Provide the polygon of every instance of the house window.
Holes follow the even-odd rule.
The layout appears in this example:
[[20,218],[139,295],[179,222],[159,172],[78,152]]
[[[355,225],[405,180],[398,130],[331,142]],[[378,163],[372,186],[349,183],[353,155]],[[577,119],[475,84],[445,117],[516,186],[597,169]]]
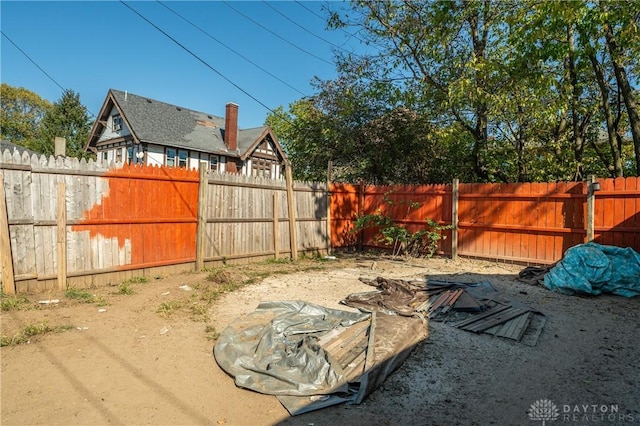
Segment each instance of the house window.
[[173,167],[175,167],[176,163],[176,149],[172,148],[167,148],[166,151],[166,166]]
[[185,168],[187,167],[188,155],[188,151],[184,150],[178,150],[178,167]]
[[177,150],[174,148],[166,148],[166,166],[173,167],[179,167],[186,168],[188,163],[188,154],[189,154],[187,150],[180,150],[182,149]]
[[122,130],[123,126],[123,121],[121,115],[117,114],[119,115],[114,115],[112,118],[112,123],[113,131],[118,131]]
[[102,159],[103,161],[107,161],[108,159],[108,151],[103,151],[102,154]]
[[117,148],[116,151],[116,162],[122,162],[122,157],[123,149],[119,148]]
[[219,156],[210,156],[209,166],[211,171],[218,171]]
[[263,159],[259,158],[253,158],[251,162],[252,164],[252,175],[267,178],[271,178],[271,170],[273,162],[272,160]]

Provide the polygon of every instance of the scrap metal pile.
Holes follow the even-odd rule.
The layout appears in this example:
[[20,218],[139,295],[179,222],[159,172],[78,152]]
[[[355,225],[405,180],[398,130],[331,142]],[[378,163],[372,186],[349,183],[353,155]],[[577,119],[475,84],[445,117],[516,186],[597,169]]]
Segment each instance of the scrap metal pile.
[[515,300],[509,298],[495,290],[489,282],[471,283],[454,282],[435,280],[418,280],[408,281],[379,277],[374,280],[361,279],[364,283],[376,287],[378,291],[352,294],[340,302],[346,305],[361,309],[376,310],[406,316],[423,315],[433,321],[441,321],[460,329],[477,333],[484,333],[517,341],[531,346],[535,345],[546,320],[543,314]]

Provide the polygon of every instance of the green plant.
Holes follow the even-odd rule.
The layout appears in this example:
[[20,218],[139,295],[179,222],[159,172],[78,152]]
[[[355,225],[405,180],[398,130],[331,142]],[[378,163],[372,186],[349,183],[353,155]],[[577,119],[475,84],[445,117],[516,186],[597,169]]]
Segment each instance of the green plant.
[[191,315],[191,319],[194,321],[201,321],[205,322],[209,320],[208,309],[209,309],[207,304],[197,302],[193,302],[190,307]]
[[132,277],[123,282],[123,284],[141,283],[145,283],[149,282],[149,281],[148,277],[142,276],[136,276]]
[[125,295],[130,295],[134,293],[133,289],[129,283],[125,281],[118,288],[118,292],[117,290],[116,294]]
[[280,258],[275,258],[266,260],[265,263],[270,264],[288,264],[292,262],[290,258],[286,257],[278,257]]
[[73,325],[50,326],[46,320],[39,323],[27,325],[13,336],[9,337],[4,335],[0,336],[0,346],[10,346],[27,343],[31,340],[32,337],[42,335],[53,332],[57,333],[66,331],[72,329]]
[[65,291],[65,296],[70,299],[79,301],[83,303],[92,303],[96,302],[96,297],[87,291],[85,290],[78,289],[74,287],[68,287]]
[[[410,231],[403,225],[379,208],[376,213],[357,217],[354,228],[352,232],[358,232],[365,229],[377,229],[373,241],[391,247],[393,256],[402,255],[408,255],[416,257],[423,255],[430,257],[434,255],[437,249],[438,242],[446,238],[442,233],[443,230],[452,229],[453,225],[441,225],[430,218],[426,218],[426,226],[414,232]],[[407,216],[411,210],[421,206],[416,202],[404,200],[395,203],[388,196],[387,192],[382,200],[390,206],[395,206],[403,204],[407,204]]]
[[208,325],[205,328],[205,332],[207,340],[212,340],[214,341],[218,339],[220,335],[220,334],[216,329],[214,326]]
[[174,301],[162,302],[160,306],[156,311],[158,313],[162,316],[167,317],[171,316],[174,312],[182,308],[185,302],[178,300],[172,300]]
[[0,295],[0,311],[23,310],[30,309],[32,306],[30,300],[24,296],[12,295],[6,295],[2,292]]

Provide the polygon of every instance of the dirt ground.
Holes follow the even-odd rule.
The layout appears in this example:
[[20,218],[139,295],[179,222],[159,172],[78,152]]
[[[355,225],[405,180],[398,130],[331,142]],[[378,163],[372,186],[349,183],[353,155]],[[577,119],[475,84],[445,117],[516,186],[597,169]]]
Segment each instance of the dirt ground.
[[[514,280],[522,266],[479,261],[438,259],[401,261],[365,256],[319,262],[313,260],[230,267],[211,273],[190,273],[80,292],[71,300],[68,294],[38,294],[0,314],[3,340],[10,345],[1,348],[1,425],[92,425],[123,424],[188,425],[459,425],[530,425],[551,424],[640,424],[640,300],[609,296],[587,298],[562,295]],[[237,317],[253,311],[261,300],[302,300],[344,310],[350,309],[337,303],[348,294],[372,290],[357,278],[396,278],[448,277],[463,282],[490,281],[495,288],[546,314],[547,323],[535,347],[499,338],[466,332],[442,323],[429,322],[429,336],[393,375],[359,406],[336,406],[291,418],[275,397],[236,388],[232,380],[217,365],[211,353],[217,333]],[[543,402],[556,408],[537,418],[529,415],[532,405]],[[26,330],[53,330],[45,334],[25,338]],[[42,304],[37,302],[58,299],[57,303]]]

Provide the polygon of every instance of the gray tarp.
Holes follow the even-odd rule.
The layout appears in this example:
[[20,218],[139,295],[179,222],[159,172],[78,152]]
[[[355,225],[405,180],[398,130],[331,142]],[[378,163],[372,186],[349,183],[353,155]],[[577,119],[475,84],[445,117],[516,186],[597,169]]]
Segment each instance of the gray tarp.
[[598,295],[602,293],[611,293],[622,296],[629,297],[640,296],[640,254],[629,248],[602,245],[591,242],[572,247],[567,250],[562,260],[549,270],[544,277],[544,284],[546,288],[566,294],[582,293],[583,294]]
[[[418,342],[426,337],[426,327],[422,319],[332,309],[300,301],[261,302],[255,311],[237,319],[222,332],[214,347],[214,355],[217,362],[224,371],[234,377],[236,385],[262,393],[276,395],[288,411],[293,415],[347,401],[358,403],[398,367]],[[317,342],[336,330],[342,330],[366,320],[370,325],[367,330],[368,342],[360,357],[364,373],[349,381],[343,369]]]

